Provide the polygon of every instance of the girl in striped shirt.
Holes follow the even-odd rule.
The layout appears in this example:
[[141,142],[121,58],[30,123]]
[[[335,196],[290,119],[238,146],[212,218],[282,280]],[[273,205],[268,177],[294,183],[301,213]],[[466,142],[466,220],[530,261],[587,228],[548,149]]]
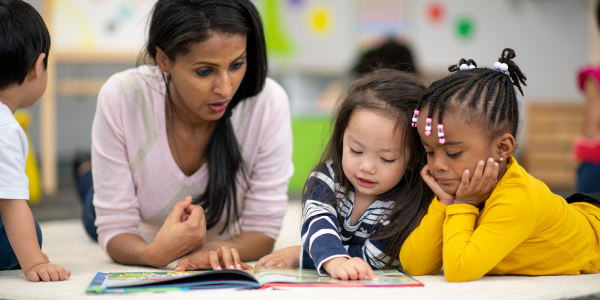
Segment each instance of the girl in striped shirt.
[[302,245],[279,250],[261,259],[256,265],[298,267],[315,269],[322,275],[328,274],[335,278],[347,280],[377,279],[372,269],[399,268],[398,254],[404,241],[419,223],[434,195],[418,174],[425,164],[425,158],[418,134],[415,129],[409,126],[413,109],[424,90],[423,84],[412,75],[389,69],[380,69],[357,80],[350,89],[347,95],[338,106],[332,135],[320,162],[309,176],[303,195]]

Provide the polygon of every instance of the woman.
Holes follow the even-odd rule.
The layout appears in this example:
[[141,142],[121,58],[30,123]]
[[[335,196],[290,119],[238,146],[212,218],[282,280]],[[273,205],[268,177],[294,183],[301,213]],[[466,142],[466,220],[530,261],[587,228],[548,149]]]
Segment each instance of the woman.
[[[288,98],[281,87],[266,77],[267,63],[263,30],[258,12],[248,0],[202,1],[160,0],[154,5],[147,44],[141,59],[154,66],[145,65],[113,75],[101,89],[92,131],[93,199],[99,244],[116,262],[132,265],[164,266],[185,255],[176,267],[178,271],[202,268],[227,269],[247,267],[242,261],[255,260],[271,252],[286,209],[288,181],[294,171],[291,161],[292,141]],[[89,218],[83,218],[89,228]]]

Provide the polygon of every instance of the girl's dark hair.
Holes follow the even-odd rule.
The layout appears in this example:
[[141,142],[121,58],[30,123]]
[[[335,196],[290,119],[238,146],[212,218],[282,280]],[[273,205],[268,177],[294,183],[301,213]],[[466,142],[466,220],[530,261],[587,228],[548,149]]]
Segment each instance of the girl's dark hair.
[[[356,80],[338,106],[335,114],[332,135],[318,165],[314,170],[321,170],[326,162],[331,161],[333,170],[340,188],[335,194],[341,193],[345,199],[354,188],[349,180],[344,175],[342,164],[343,144],[343,137],[353,112],[361,109],[374,110],[396,121],[396,129],[403,133],[402,144],[410,150],[410,156],[405,160],[407,164],[405,174],[399,183],[393,188],[379,197],[381,199],[394,199],[394,203],[388,214],[390,224],[384,227],[380,223],[370,228],[376,234],[369,238],[376,239],[389,239],[389,243],[382,253],[391,258],[384,267],[388,269],[397,257],[404,242],[418,225],[425,214],[433,197],[433,193],[420,176],[420,172],[426,163],[426,157],[417,130],[409,125],[411,121],[412,112],[425,88],[422,82],[414,76],[400,71],[389,69],[379,69]],[[306,191],[311,191],[315,183],[314,177],[310,177],[303,193],[307,198]],[[328,203],[336,203],[340,201],[333,198],[322,201]],[[338,216],[341,225],[343,220]]]
[[[232,212],[235,222],[240,221],[236,199],[238,179],[236,174],[241,173],[245,179],[246,173],[241,150],[236,139],[230,118],[233,110],[240,102],[261,92],[265,84],[267,69],[267,62],[265,40],[261,20],[258,12],[249,0],[158,0],[152,11],[147,44],[138,61],[138,65],[143,63],[156,64],[156,45],[160,48],[173,63],[179,55],[188,54],[192,45],[205,41],[215,34],[242,34],[247,36],[246,54],[247,58],[247,71],[237,91],[230,102],[223,117],[219,121],[203,152],[208,168],[208,181],[206,192],[192,202],[201,205],[205,211],[207,229],[214,227],[226,209],[226,223],[221,232],[222,233],[228,228]],[[174,116],[181,109],[174,105],[166,79],[165,81],[171,113],[171,121],[174,137]],[[245,187],[249,188],[246,181]]]
[[[460,71],[460,65],[476,65],[475,61],[461,59],[457,65],[452,65],[447,69],[454,73],[440,80],[434,82],[423,94],[416,107],[420,109],[427,104],[429,108],[427,117],[432,118],[435,108],[438,107],[438,124],[442,124],[442,118],[445,110],[451,109],[451,114],[465,114],[463,119],[469,122],[472,120],[483,124],[490,138],[495,138],[506,132],[510,133],[516,138],[519,127],[519,103],[513,86],[517,87],[523,96],[521,84],[526,85],[526,77],[512,59],[516,57],[514,50],[506,47],[502,52],[498,62],[507,64],[508,68],[507,73],[488,68],[476,68]],[[453,104],[448,106],[447,101]]]
[[21,85],[25,80],[29,72],[33,69],[38,58],[41,53],[45,53],[44,63],[44,67],[47,67],[48,56],[51,42],[49,32],[40,14],[29,4],[20,0],[4,0],[0,2],[0,90],[15,84]]

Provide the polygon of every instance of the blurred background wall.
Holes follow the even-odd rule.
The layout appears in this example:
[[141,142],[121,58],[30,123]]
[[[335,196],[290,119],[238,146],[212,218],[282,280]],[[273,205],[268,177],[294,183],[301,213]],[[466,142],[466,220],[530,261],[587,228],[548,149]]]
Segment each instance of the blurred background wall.
[[[350,80],[361,55],[387,41],[393,41],[412,50],[416,70],[428,84],[446,74],[448,65],[457,63],[460,58],[473,58],[479,65],[490,66],[496,61],[504,47],[512,47],[517,53],[516,61],[528,77],[525,95],[522,99],[523,127],[517,154],[535,170],[536,162],[541,171],[536,176],[552,174],[549,178],[557,189],[572,189],[575,164],[570,155],[570,141],[578,128],[577,111],[584,101],[576,88],[575,74],[581,66],[597,58],[597,36],[590,11],[596,0],[253,0],[263,18],[270,60],[270,76],[279,82],[288,93],[292,110],[295,147],[294,158],[296,170],[290,189],[292,193],[298,193],[308,173],[318,158],[322,142],[327,139],[328,114],[332,104]],[[58,186],[70,186],[72,178],[70,162],[76,150],[90,151],[91,143],[91,129],[99,87],[112,74],[135,66],[136,55],[143,43],[146,17],[154,1],[144,0],[27,0],[44,14],[51,30],[52,42],[51,56],[55,57],[56,156],[58,164]],[[561,114],[563,107],[576,109],[570,120],[564,121],[568,128],[551,129],[565,132],[557,141],[551,132],[541,132],[542,140],[532,140],[531,129],[548,130],[546,124],[530,126],[531,114]],[[40,122],[41,104],[40,100],[29,110],[34,117],[29,132],[37,156],[42,152]],[[563,144],[543,160],[536,159],[537,151],[533,144],[544,145]],[[549,164],[557,164],[555,159],[560,159],[561,170],[547,169]],[[551,117],[541,120],[549,124],[555,123]],[[549,107],[559,107],[551,112],[542,110]]]

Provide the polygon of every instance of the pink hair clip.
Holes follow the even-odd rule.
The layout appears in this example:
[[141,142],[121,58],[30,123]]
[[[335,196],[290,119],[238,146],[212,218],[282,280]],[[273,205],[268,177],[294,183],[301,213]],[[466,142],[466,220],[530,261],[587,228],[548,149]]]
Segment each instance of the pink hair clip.
[[431,118],[427,118],[426,120],[425,131],[425,135],[428,136],[431,134],[432,124],[431,125],[432,121],[432,119]]
[[419,119],[420,111],[416,109],[415,108],[414,113],[412,119],[412,127],[417,127],[418,117]]
[[438,132],[439,142],[440,144],[444,144],[445,142],[443,129],[443,125],[442,124],[438,124],[437,126]]

